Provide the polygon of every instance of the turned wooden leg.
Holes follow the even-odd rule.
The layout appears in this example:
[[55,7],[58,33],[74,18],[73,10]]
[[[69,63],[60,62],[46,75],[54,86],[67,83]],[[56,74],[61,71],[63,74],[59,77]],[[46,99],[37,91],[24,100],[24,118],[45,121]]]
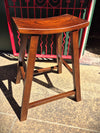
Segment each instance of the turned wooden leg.
[[75,32],[71,32],[71,36],[72,46],[72,60],[73,74],[74,88],[76,92],[76,94],[75,92],[76,101],[80,101],[81,99],[80,83],[80,77],[79,62],[79,52],[78,37],[78,31],[73,31]]
[[58,70],[58,73],[62,73],[62,58],[61,60],[62,56],[62,33],[60,33],[56,35],[56,48],[57,58],[58,68],[57,72]]
[[22,67],[24,63],[25,49],[26,49],[27,41],[27,35],[22,35],[21,38],[21,44],[20,48],[18,61],[17,68],[17,73],[16,80],[16,84],[19,83],[20,83],[21,75],[21,71],[20,67]]
[[20,119],[21,121],[26,120],[28,111],[29,105],[30,94],[32,81],[34,72],[35,59],[36,57],[37,49],[39,36],[32,36],[31,38],[29,51],[28,58],[27,66],[26,71],[24,85],[23,97],[22,102],[21,115]]

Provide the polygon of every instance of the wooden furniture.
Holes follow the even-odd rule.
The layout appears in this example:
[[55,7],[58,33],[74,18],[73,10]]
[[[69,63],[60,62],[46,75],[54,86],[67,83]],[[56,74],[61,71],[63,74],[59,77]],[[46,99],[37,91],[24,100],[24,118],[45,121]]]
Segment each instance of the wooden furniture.
[[[80,28],[83,28],[89,25],[89,22],[85,20],[83,20],[77,17],[67,14],[59,16],[48,18],[35,19],[25,18],[19,18],[13,17],[13,21],[14,21],[17,27],[19,32],[22,34],[20,50],[19,55],[18,68],[16,80],[16,83],[19,83],[22,75],[22,77],[24,81],[24,89],[22,103],[20,119],[21,121],[26,120],[28,111],[28,109],[45,103],[65,97],[72,95],[75,95],[76,101],[80,101],[81,100],[80,83],[79,64],[79,57],[78,38],[78,32]],[[73,75],[74,85],[74,90],[67,92],[62,93],[57,95],[30,103],[29,102],[31,87],[33,76],[35,72],[39,73],[49,71],[53,69],[57,69],[58,73],[61,73],[62,71],[62,63],[66,64],[65,65]],[[40,69],[39,69],[36,71],[34,71],[35,60],[36,56],[38,43],[40,33],[41,34],[56,34],[57,40],[56,38],[56,43],[57,59],[58,65],[50,68]],[[61,56],[62,52],[61,50],[62,36],[62,32],[67,32],[67,31],[71,33],[72,47],[72,61],[73,71],[68,65],[62,58]],[[31,34],[29,53],[28,54],[28,60],[26,70],[25,72],[24,68],[24,59],[25,51],[27,43],[27,35]]]

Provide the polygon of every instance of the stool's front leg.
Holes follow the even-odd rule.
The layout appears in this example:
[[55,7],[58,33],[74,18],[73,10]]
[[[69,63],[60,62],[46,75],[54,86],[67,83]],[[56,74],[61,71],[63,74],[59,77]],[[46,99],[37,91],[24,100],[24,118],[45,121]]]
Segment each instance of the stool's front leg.
[[39,36],[32,36],[31,38],[29,52],[28,56],[28,60],[27,65],[25,78],[24,85],[24,89],[22,102],[21,115],[20,119],[21,121],[26,120],[29,106],[29,102],[31,87],[32,82],[34,71],[35,59],[36,57],[37,49]]
[[73,31],[75,32],[71,32],[71,36],[72,46],[72,59],[73,73],[74,86],[75,92],[76,90],[75,96],[76,94],[76,101],[80,101],[81,99],[80,84],[80,77],[79,62],[79,53],[78,38],[78,31]]
[[27,43],[27,34],[26,36],[25,34],[21,36],[21,44],[19,52],[19,55],[17,67],[17,73],[16,80],[16,84],[19,83],[20,83],[21,75],[20,65],[22,68],[22,66],[24,62],[25,51]]

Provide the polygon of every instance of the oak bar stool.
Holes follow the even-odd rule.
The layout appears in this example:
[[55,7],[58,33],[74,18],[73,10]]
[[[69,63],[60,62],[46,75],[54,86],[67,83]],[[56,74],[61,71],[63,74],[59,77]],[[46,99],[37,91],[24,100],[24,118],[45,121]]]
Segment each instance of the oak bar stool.
[[[27,117],[28,109],[45,103],[65,97],[73,95],[75,95],[76,101],[80,101],[81,100],[80,83],[79,64],[79,55],[78,36],[79,32],[78,34],[79,29],[83,28],[89,25],[89,22],[80,18],[67,14],[63,15],[54,17],[46,18],[35,19],[27,18],[21,18],[13,17],[13,21],[14,21],[17,27],[20,34],[22,34],[21,43],[19,54],[19,59],[17,68],[17,72],[16,83],[19,83],[22,75],[22,77],[24,81],[24,87],[22,103],[20,119],[22,121],[27,119]],[[66,64],[65,65],[73,75],[74,84],[74,88],[72,91],[66,92],[53,96],[43,99],[30,103],[29,103],[31,87],[33,76],[35,72],[39,73],[49,71],[53,69],[57,69],[58,73],[61,73],[62,71],[62,63]],[[47,68],[39,69],[36,71],[34,71],[35,60],[36,56],[38,43],[39,37],[40,34],[56,34],[57,37],[56,42],[57,59],[58,65],[56,66]],[[71,41],[72,49],[72,62],[73,70],[69,67],[67,63],[62,59],[61,55],[62,51],[61,52],[62,36],[62,32],[71,32],[71,37],[72,43]],[[25,72],[24,68],[24,59],[25,51],[27,43],[27,35],[31,35],[29,52],[28,53],[28,60],[26,70]]]

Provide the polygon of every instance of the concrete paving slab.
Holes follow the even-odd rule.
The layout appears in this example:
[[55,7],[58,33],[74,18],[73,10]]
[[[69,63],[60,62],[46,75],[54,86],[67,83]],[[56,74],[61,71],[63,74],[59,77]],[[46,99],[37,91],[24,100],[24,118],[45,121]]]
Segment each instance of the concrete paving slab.
[[[74,102],[73,97],[68,98],[64,98],[47,104],[45,104],[28,110],[28,119],[24,122],[20,122],[18,118],[17,119],[17,115],[19,115],[23,92],[23,84],[22,80],[21,83],[16,85],[15,83],[16,71],[16,60],[11,60],[0,56],[0,62],[1,60],[0,69],[0,123],[2,132],[16,133],[19,132],[25,133],[30,132],[49,133],[62,133],[66,132],[75,133],[95,133],[95,132],[99,133],[100,131],[100,107],[99,109],[100,103],[100,68],[99,66],[81,65],[80,64],[80,69],[81,87],[82,101],[78,102]],[[71,74],[63,65],[63,70],[62,74],[58,74],[53,72],[40,75],[33,78],[30,102],[60,93],[66,91],[72,90],[73,88],[73,79]],[[46,67],[50,65],[57,65],[54,63],[50,63],[36,62],[36,66],[39,67]],[[6,126],[3,127],[3,123],[5,125],[6,122]]]

